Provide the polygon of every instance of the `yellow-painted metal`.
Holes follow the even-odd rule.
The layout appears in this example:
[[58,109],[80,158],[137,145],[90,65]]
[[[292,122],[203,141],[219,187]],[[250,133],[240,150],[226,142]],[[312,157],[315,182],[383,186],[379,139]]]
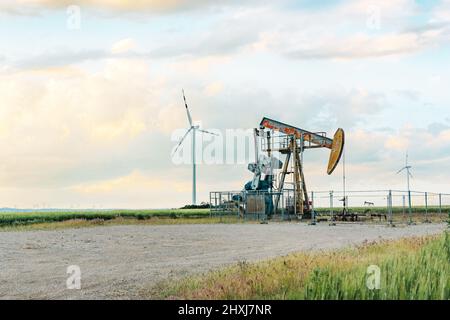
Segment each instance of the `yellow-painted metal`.
[[334,136],[331,148],[331,151],[329,159],[327,171],[328,175],[332,174],[338,164],[343,152],[345,141],[345,134],[343,129],[339,128],[336,132]]

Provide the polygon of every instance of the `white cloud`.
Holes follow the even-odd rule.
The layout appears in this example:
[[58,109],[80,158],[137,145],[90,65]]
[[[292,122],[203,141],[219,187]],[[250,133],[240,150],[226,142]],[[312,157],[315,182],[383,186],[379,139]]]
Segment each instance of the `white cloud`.
[[223,83],[219,82],[215,82],[208,84],[204,89],[204,94],[208,96],[214,96],[220,94],[223,90]]
[[111,51],[113,54],[117,54],[124,53],[128,52],[136,48],[137,45],[134,39],[128,38],[127,39],[123,39],[115,43],[112,47]]
[[[440,6],[430,21],[419,26],[411,24],[411,18],[421,13],[414,1],[400,0],[376,3],[380,13],[380,29],[375,32],[366,26],[368,16],[367,9],[374,5],[371,1],[358,1],[344,2],[328,9],[314,11],[300,10],[288,11],[281,5],[263,3],[256,5],[252,2],[242,4],[243,7],[232,7],[212,15],[213,19],[203,27],[187,33],[175,32],[163,37],[154,45],[147,49],[137,50],[136,42],[132,39],[124,39],[114,44],[111,50],[98,49],[58,50],[50,50],[15,61],[13,57],[8,57],[11,64],[18,68],[34,68],[66,65],[111,58],[168,59],[195,63],[196,59],[203,63],[209,59],[225,59],[239,55],[266,52],[274,53],[295,59],[331,59],[348,60],[406,55],[444,45],[449,40],[450,26],[447,20],[437,17],[450,11],[445,5]],[[163,2],[146,1],[125,3],[112,1],[96,2],[98,6],[125,8],[158,6],[164,4],[171,8],[184,8],[185,1]],[[46,6],[61,5],[61,2],[43,1],[35,4]],[[204,2],[200,1],[196,3],[189,2],[189,6],[204,5],[209,6]],[[95,1],[86,1],[86,5],[94,5]]]
[[[395,173],[408,148],[418,176],[425,175],[445,188],[446,184],[442,169],[428,165],[435,162],[445,167],[450,151],[450,135],[444,107],[431,121],[423,119],[423,126],[406,126],[399,120],[399,129],[374,130],[375,126],[387,128],[384,122],[403,112],[389,94],[390,90],[408,98],[400,101],[408,105],[417,99],[445,105],[446,66],[424,65],[422,61],[402,59],[403,55],[446,45],[448,30],[443,13],[435,12],[435,22],[413,28],[407,21],[417,10],[412,1],[380,1],[381,29],[377,31],[366,28],[367,8],[371,1],[343,2],[322,10],[287,10],[282,5],[268,4],[229,8],[208,16],[209,20],[186,31],[173,31],[166,37],[151,29],[144,37],[158,35],[150,48],[132,31],[117,38],[115,33],[102,43],[76,42],[77,50],[56,50],[44,45],[36,55],[26,52],[18,61],[0,57],[0,146],[3,155],[0,164],[0,198],[4,202],[31,203],[56,199],[63,205],[72,203],[141,207],[177,206],[189,202],[191,169],[189,165],[176,167],[170,161],[170,152],[174,143],[169,140],[172,130],[187,127],[180,89],[185,87],[194,120],[201,120],[205,128],[253,128],[264,115],[314,131],[326,131],[332,135],[338,126],[346,129],[348,174],[353,186],[371,188],[375,186],[388,187],[398,179]],[[221,188],[240,189],[252,176],[244,166],[201,166],[199,170],[199,195],[207,201],[208,191]],[[128,12],[142,6],[160,12],[172,12],[210,5],[202,2],[101,2],[85,1],[85,5],[100,11]],[[340,175],[325,176],[327,149],[307,154],[307,177],[312,189],[340,188]],[[427,91],[417,82],[405,82],[404,73],[417,80],[420,68],[428,70],[431,90]],[[18,11],[27,7],[40,11],[65,2],[39,1],[9,8]],[[181,20],[179,30],[187,26],[196,16],[186,15],[186,23]],[[377,70],[379,61],[387,78],[369,73]],[[389,65],[379,58],[396,54]],[[286,59],[286,55],[302,60],[314,59],[319,61],[295,61]],[[110,20],[119,29],[123,23]],[[442,99],[436,102],[435,95],[442,95]],[[111,45],[110,39],[122,39]],[[158,26],[168,21],[158,20]]]
[[185,193],[190,191],[191,185],[188,181],[175,181],[162,178],[155,178],[154,175],[145,174],[139,171],[135,170],[128,175],[112,179],[96,182],[82,184],[71,187],[72,190],[80,193],[91,194],[107,194],[123,192],[133,192],[141,190],[145,190],[148,192],[154,192],[162,190],[172,190],[175,192],[183,192]]
[[216,7],[221,6],[236,5],[238,1],[229,1],[221,0],[213,2],[206,0],[141,0],[137,1],[133,0],[2,0],[3,2],[0,6],[0,12],[2,11],[13,14],[21,14],[33,12],[37,12],[44,9],[64,9],[71,5],[76,5],[87,8],[106,11],[117,12],[126,12],[167,13],[190,10],[200,8]]
[[[3,164],[7,168],[2,173],[2,184],[11,186],[20,185],[25,187],[36,183],[46,174],[51,179],[54,175],[104,157],[124,148],[144,135],[150,135],[159,132],[159,127],[153,125],[154,116],[164,108],[158,100],[161,93],[159,83],[154,83],[149,75],[149,64],[139,61],[121,60],[119,61],[108,61],[100,72],[90,72],[75,68],[63,68],[15,73],[1,76],[0,93],[2,100],[0,127],[0,146],[5,157]],[[170,123],[171,118],[158,120]]]

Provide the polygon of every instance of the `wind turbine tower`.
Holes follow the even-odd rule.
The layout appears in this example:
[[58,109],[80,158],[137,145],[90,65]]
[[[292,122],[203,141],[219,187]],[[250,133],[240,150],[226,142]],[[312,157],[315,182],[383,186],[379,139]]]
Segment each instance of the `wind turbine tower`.
[[409,224],[412,224],[412,208],[411,197],[410,182],[410,178],[412,178],[413,177],[410,171],[412,167],[412,166],[409,165],[408,160],[408,153],[406,153],[406,159],[405,166],[398,171],[397,174],[400,174],[402,171],[406,171],[407,181],[408,202],[409,210],[409,215],[410,219]]
[[192,180],[192,204],[196,206],[196,135],[197,131],[200,132],[216,136],[218,136],[217,134],[209,132],[205,130],[200,129],[199,125],[194,125],[192,119],[186,99],[185,95],[184,90],[182,92],[186,111],[188,120],[190,126],[187,131],[174,150],[172,156],[182,144],[186,137],[192,132]]
[[412,179],[412,175],[410,171],[412,167],[408,163],[408,152],[406,155],[406,159],[405,166],[398,171],[397,174],[399,174],[403,171],[406,170],[407,182],[407,190],[409,194],[410,192],[410,176]]

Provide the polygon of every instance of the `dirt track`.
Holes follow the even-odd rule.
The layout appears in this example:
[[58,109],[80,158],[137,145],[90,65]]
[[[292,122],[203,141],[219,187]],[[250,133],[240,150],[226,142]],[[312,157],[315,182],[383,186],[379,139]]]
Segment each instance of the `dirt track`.
[[[210,225],[125,226],[101,227],[52,231],[13,232],[0,232],[0,298],[5,299],[96,299],[115,299],[142,298],[143,289],[151,287],[162,280],[208,270],[240,261],[252,261],[286,254],[295,251],[336,248],[378,239],[389,239],[442,232],[446,228],[444,224],[419,225],[401,228],[389,228],[384,226],[354,225],[340,225],[332,227],[327,225],[309,226],[305,224],[273,224],[264,225],[253,224],[231,225],[224,224]],[[68,265],[78,265],[81,269],[82,290],[70,290],[66,289],[67,269]]]

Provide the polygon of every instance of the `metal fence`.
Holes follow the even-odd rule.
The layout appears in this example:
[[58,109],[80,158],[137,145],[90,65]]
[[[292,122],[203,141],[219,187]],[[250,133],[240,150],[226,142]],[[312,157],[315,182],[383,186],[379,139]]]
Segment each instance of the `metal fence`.
[[407,224],[437,222],[443,222],[448,220],[450,209],[450,194],[428,192],[393,190],[372,190],[368,191],[347,191],[344,196],[343,192],[326,191],[312,192],[313,205],[318,217],[327,216],[330,220],[355,221],[365,221],[394,224],[403,223]]
[[210,193],[210,212],[212,216],[219,217],[234,217],[251,220],[267,220],[270,215],[276,214],[283,219],[286,213],[285,209],[281,210],[278,208],[285,208],[289,206],[290,192],[278,192],[256,191],[218,191]]
[[[310,202],[312,209],[312,222],[319,222],[329,221],[334,222],[353,222],[387,224],[393,225],[400,224],[436,223],[448,221],[450,210],[450,194],[443,193],[395,190],[367,190],[363,191],[348,191],[344,193],[340,191],[318,191],[310,192]],[[291,207],[293,193],[288,190],[282,192],[252,192],[238,191],[210,192],[211,214],[220,217],[235,216],[241,219],[254,219],[265,220],[269,216],[276,219],[287,220],[298,217]]]

